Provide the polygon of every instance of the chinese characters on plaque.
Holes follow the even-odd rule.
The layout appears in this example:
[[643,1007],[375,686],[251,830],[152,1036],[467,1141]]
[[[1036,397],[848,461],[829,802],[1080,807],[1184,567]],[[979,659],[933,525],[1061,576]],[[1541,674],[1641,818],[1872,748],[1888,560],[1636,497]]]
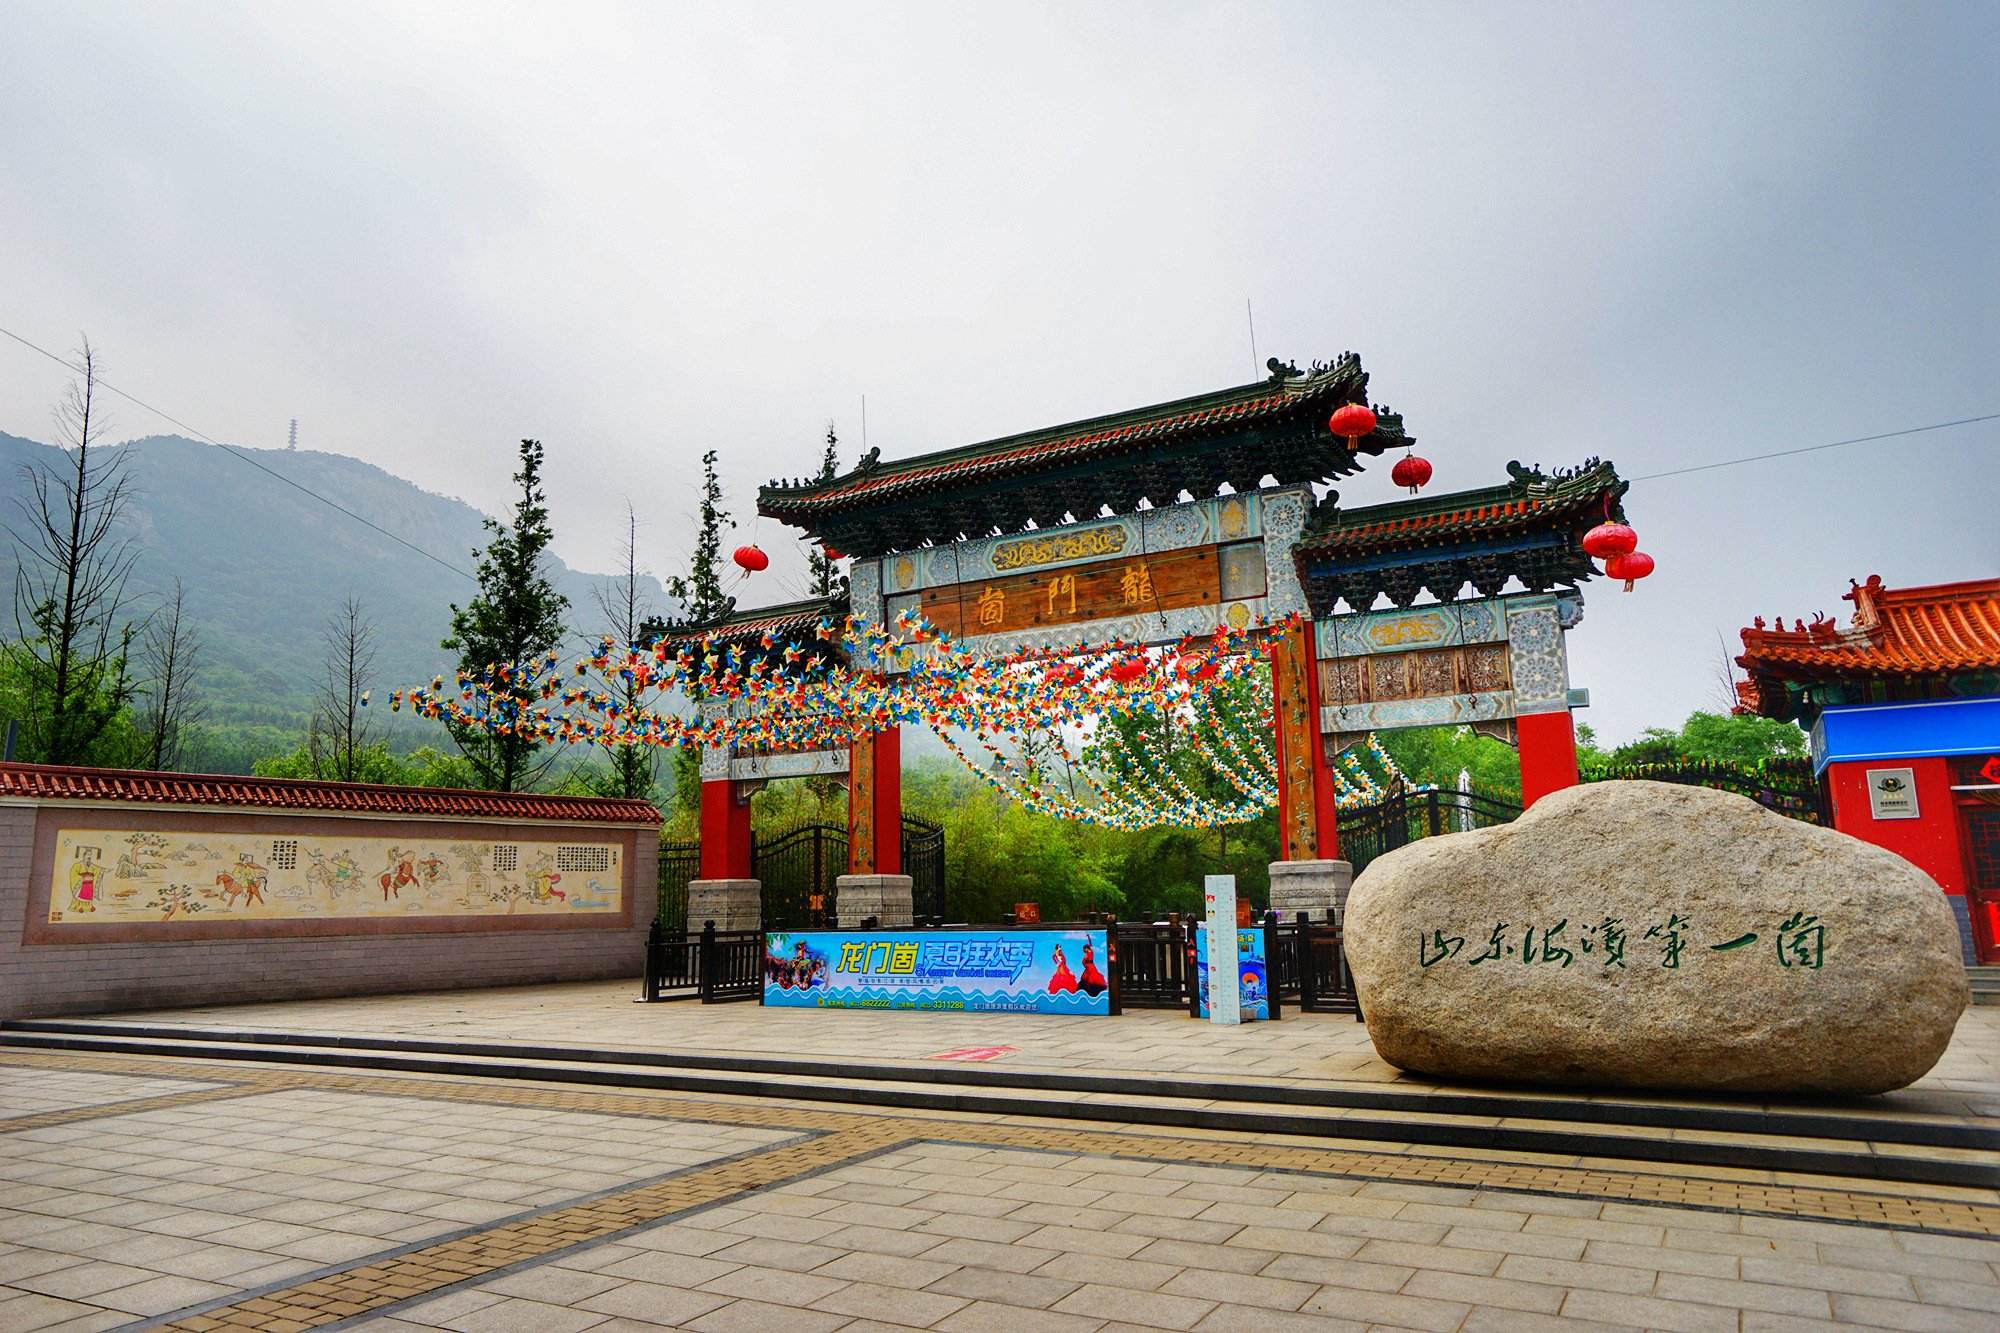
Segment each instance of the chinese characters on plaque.
[[[1042,621],[1057,622],[1079,617],[1079,583],[1075,573],[1056,573],[1038,581],[1032,586],[1041,604]],[[1122,566],[1116,580],[1119,607],[1142,608],[1153,606],[1156,596],[1151,570],[1145,561],[1137,561]],[[987,630],[1008,624],[1008,587],[982,583],[972,601],[977,624]],[[1016,587],[1017,594],[1028,590]]]

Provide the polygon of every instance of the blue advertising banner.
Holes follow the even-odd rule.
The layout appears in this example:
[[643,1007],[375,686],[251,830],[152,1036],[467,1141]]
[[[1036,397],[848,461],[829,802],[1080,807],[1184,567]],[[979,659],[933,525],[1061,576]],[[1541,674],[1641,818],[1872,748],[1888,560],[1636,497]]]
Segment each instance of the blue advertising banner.
[[[1268,971],[1265,955],[1265,931],[1261,927],[1236,931],[1239,976],[1240,1016],[1243,1022],[1269,1019]],[[1197,927],[1196,954],[1201,1016],[1209,1016],[1209,998],[1208,931],[1205,925]]]
[[1106,930],[977,930],[769,932],[765,937],[764,1005],[794,1007],[1109,1015],[1110,997],[1102,962],[1108,955]]

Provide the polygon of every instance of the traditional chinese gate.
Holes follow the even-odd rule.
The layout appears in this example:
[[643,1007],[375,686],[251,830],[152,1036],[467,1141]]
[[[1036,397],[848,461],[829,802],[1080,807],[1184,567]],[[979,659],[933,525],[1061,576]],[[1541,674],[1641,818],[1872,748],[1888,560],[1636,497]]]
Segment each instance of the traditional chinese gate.
[[[912,610],[974,654],[1097,652],[1115,645],[1169,645],[1225,627],[1270,626],[1281,858],[1273,873],[1273,906],[1319,910],[1343,900],[1350,867],[1341,858],[1331,757],[1344,735],[1395,704],[1405,726],[1465,720],[1503,733],[1521,748],[1526,800],[1577,781],[1563,634],[1582,604],[1572,585],[1595,572],[1579,541],[1593,523],[1615,514],[1626,484],[1601,462],[1553,476],[1511,464],[1508,485],[1345,512],[1313,489],[1360,470],[1366,459],[1412,443],[1396,413],[1377,408],[1369,434],[1342,439],[1328,425],[1335,408],[1367,401],[1368,376],[1353,353],[1303,371],[1273,359],[1267,381],[884,464],[871,452],[850,473],[827,480],[772,482],[759,491],[758,510],[851,557],[848,601],[772,609],[718,627],[727,636],[853,617],[881,626]],[[852,747],[850,868],[893,873],[900,802],[898,733],[890,728]],[[732,757],[722,752],[705,761],[704,826],[728,830],[731,853],[704,861],[704,876],[748,874],[747,820],[725,795]],[[1441,613],[1412,603],[1424,593],[1452,605],[1469,585],[1474,597]],[[907,672],[922,645],[868,668]],[[1369,619],[1385,594],[1401,625]],[[1348,631],[1363,633],[1364,649],[1350,649]]]

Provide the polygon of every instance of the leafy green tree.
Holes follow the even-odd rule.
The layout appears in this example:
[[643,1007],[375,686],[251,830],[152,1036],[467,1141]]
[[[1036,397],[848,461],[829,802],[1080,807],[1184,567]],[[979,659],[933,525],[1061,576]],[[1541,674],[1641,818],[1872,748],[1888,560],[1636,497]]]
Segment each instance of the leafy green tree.
[[1697,710],[1685,721],[1680,735],[1688,757],[1751,764],[1782,756],[1802,756],[1808,752],[1808,737],[1795,723],[1759,716],[1738,716]]
[[[1170,911],[1198,912],[1202,899],[1202,880],[1209,874],[1234,874],[1240,897],[1260,907],[1268,901],[1269,863],[1278,858],[1279,832],[1275,810],[1267,810],[1255,819],[1203,829],[1160,826],[1138,830],[1093,830],[1117,856],[1127,913],[1152,917]],[[1164,715],[1118,714],[1099,718],[1100,733],[1083,754],[1109,788],[1172,789],[1168,775],[1190,794],[1218,806],[1235,806],[1245,795],[1216,765],[1228,761],[1228,749],[1216,741],[1197,747],[1187,726],[1175,727]],[[1269,716],[1271,683],[1267,674],[1259,672],[1232,680],[1209,695],[1187,723],[1206,737],[1222,726],[1230,729],[1246,753],[1258,753],[1248,733]]]
[[[428,745],[404,756],[392,752],[386,742],[378,741],[365,744],[353,753],[353,781],[402,786],[469,788],[480,786],[481,778],[471,762],[459,755],[448,755]],[[316,753],[310,741],[301,741],[293,750],[256,759],[251,771],[262,777],[317,778],[325,776],[326,756],[323,750]]]
[[1754,765],[1774,758],[1804,755],[1807,751],[1807,736],[1796,724],[1755,716],[1737,716],[1698,710],[1690,715],[1679,729],[1656,727],[1646,729],[1637,740],[1615,748],[1603,758],[1603,763],[1622,765],[1649,763],[1667,764],[1692,760]]
[[1029,812],[983,784],[957,764],[946,760],[915,763],[905,775],[904,808],[942,824],[945,830],[946,892],[949,914],[958,919],[999,922],[1016,902],[1037,901],[1047,920],[1075,919],[1088,910],[1125,911],[1118,841],[1079,824]]
[[[524,714],[539,701],[537,691],[522,684],[527,669],[562,642],[568,599],[558,592],[546,574],[545,555],[553,537],[540,480],[544,449],[538,440],[522,440],[519,469],[512,478],[521,489],[510,526],[489,518],[483,525],[492,536],[483,552],[476,552],[479,593],[464,608],[452,604],[452,633],[440,646],[459,655],[460,668],[475,675],[502,663],[511,669],[508,685],[495,690],[495,705],[507,713]],[[531,737],[452,722],[448,732],[487,789],[508,792],[530,788],[559,757],[551,746],[545,755]]]
[[1470,772],[1473,791],[1480,796],[1518,803],[1520,795],[1519,753],[1510,745],[1464,726],[1440,726],[1400,729],[1378,733],[1378,741],[1413,785],[1431,785],[1443,790],[1457,791],[1460,772]]

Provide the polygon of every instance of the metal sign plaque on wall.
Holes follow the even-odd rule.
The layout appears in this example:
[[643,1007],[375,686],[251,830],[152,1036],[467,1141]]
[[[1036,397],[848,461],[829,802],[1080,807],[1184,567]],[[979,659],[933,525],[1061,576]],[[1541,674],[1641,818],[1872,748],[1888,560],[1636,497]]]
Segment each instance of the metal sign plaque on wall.
[[1913,768],[1866,769],[1872,817],[1877,820],[1916,819],[1920,817]]

